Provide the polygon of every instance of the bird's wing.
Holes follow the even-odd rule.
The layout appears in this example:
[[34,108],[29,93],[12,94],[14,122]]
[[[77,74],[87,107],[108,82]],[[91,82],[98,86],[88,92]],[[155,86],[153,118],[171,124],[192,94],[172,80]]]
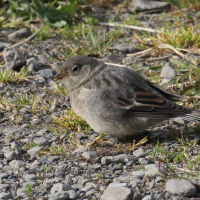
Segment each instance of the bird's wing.
[[[134,89],[131,87],[125,86],[127,87],[115,88],[107,88],[102,91],[103,96],[103,100],[105,103],[106,101],[109,106],[115,107],[114,108],[121,111],[121,113],[125,113],[132,116],[137,117],[146,117],[158,119],[167,119],[176,117],[180,117],[179,116],[188,121],[195,121],[200,119],[200,113],[199,111],[195,111],[191,109],[182,107],[178,105],[172,101],[167,99],[161,95],[157,95],[153,93],[142,88],[138,87]],[[169,94],[173,96],[173,93]]]

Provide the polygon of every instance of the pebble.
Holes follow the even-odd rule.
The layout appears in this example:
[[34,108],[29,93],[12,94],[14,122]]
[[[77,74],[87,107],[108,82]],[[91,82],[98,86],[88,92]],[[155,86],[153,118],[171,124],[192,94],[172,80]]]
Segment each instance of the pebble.
[[166,190],[171,193],[174,194],[182,196],[191,197],[189,196],[194,196],[196,193],[196,188],[190,181],[186,180],[175,179],[171,179],[167,181],[166,186]]
[[6,159],[10,161],[11,160],[12,160],[16,157],[16,153],[13,151],[11,151],[9,152],[4,155]]
[[123,187],[108,187],[104,192],[101,197],[100,200],[132,200],[133,195],[131,189]]
[[27,151],[27,152],[30,156],[34,156],[38,154],[38,151],[40,151],[44,148],[40,146],[36,146],[32,148]]
[[127,164],[125,163],[127,163],[131,160],[134,162],[136,162],[138,159],[136,156],[124,154],[119,154],[121,155],[114,156],[110,156],[102,157],[101,162],[101,164],[105,165],[103,164],[107,164],[106,165],[113,163],[118,163],[116,164],[121,163]]
[[4,192],[0,192],[0,199],[4,200],[8,200],[12,198],[12,195],[9,193]]
[[86,151],[88,152],[84,152],[83,151],[82,156],[87,159],[91,159],[99,157],[98,153],[95,151]]
[[34,140],[34,142],[38,145],[43,145],[48,142],[48,139],[45,137],[36,137]]

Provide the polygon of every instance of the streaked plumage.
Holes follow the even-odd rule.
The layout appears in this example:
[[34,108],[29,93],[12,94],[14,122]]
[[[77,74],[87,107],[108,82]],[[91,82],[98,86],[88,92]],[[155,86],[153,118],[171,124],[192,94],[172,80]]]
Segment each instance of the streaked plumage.
[[175,103],[180,96],[165,90],[159,86],[147,81],[133,70],[128,68],[122,68],[114,66],[109,66],[92,58],[85,56],[76,56],[65,61],[61,67],[61,71],[56,76],[56,78],[61,79],[67,89],[68,89],[72,106],[76,113],[86,120],[95,131],[101,133],[108,133],[118,138],[124,139],[127,136],[136,134],[141,131],[146,129],[151,126],[166,119],[177,117],[181,117],[185,120],[194,121],[199,120],[200,116],[200,111],[187,108],[180,106]]

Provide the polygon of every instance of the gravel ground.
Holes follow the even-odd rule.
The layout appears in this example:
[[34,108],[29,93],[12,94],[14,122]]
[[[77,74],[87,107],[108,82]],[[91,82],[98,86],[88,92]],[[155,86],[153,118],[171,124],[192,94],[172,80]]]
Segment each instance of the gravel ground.
[[[164,122],[142,134],[136,138],[131,138],[126,141],[120,141],[108,135],[95,144],[91,144],[99,135],[70,111],[70,100],[59,81],[55,80],[54,76],[62,62],[52,59],[51,56],[61,57],[59,49],[68,44],[58,35],[52,32],[52,38],[46,41],[24,43],[21,47],[4,50],[2,59],[5,63],[6,70],[16,70],[24,65],[28,66],[29,73],[26,80],[7,84],[0,84],[0,160],[0,199],[39,199],[43,200],[78,199],[87,200],[91,199],[112,200],[139,200],[168,199],[175,200],[200,199],[200,186],[198,164],[193,164],[193,172],[186,169],[187,161],[198,158],[199,146],[194,141],[200,139],[199,130],[192,129],[191,123],[187,123],[187,133],[188,141],[185,140],[185,126],[180,118]],[[146,72],[153,63],[164,67],[158,72],[165,82],[175,78],[177,74],[171,65],[171,59],[177,57],[171,53],[167,54],[168,58],[155,61],[141,57],[135,60],[125,55],[139,51],[133,44],[138,42],[131,37],[118,40],[106,57],[99,59],[106,62],[122,64],[126,62],[137,65],[137,69],[142,69],[139,73],[146,77]],[[161,150],[154,151],[158,140],[164,145],[163,150],[166,152],[185,144],[188,148],[184,159],[176,163],[168,155],[169,163],[163,160]],[[9,38],[1,36],[0,46],[8,46],[12,44],[8,38],[16,39],[13,30]],[[155,28],[164,21],[158,20],[160,13],[155,13],[156,18],[151,20],[151,28]],[[133,145],[133,139],[136,144],[146,136],[148,137],[148,141],[141,145]],[[150,19],[153,14],[143,14],[139,16],[142,24],[147,23],[141,19],[146,17]],[[162,9],[168,9],[169,3],[159,2]],[[27,30],[22,30],[23,37],[28,37],[31,33]],[[121,14],[125,17],[129,13],[111,13],[116,17]],[[189,174],[187,178],[181,178],[185,172]],[[129,29],[127,34],[133,35],[133,31]],[[112,28],[101,27],[109,32]],[[193,54],[187,54],[192,59],[196,56]],[[131,9],[136,9],[138,6],[132,5]],[[150,7],[149,10],[155,10],[155,7]],[[96,11],[91,16],[97,16]],[[184,142],[176,138],[183,138]],[[103,18],[100,12],[99,19]],[[0,67],[0,71],[5,69]],[[170,170],[170,166],[175,167]]]

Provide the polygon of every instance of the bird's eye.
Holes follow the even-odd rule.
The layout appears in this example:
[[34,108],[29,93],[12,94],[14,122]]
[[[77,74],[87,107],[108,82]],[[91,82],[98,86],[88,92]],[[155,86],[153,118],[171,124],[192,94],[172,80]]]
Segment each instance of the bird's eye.
[[77,71],[78,69],[79,71],[79,68],[76,64],[72,69],[73,72]]

